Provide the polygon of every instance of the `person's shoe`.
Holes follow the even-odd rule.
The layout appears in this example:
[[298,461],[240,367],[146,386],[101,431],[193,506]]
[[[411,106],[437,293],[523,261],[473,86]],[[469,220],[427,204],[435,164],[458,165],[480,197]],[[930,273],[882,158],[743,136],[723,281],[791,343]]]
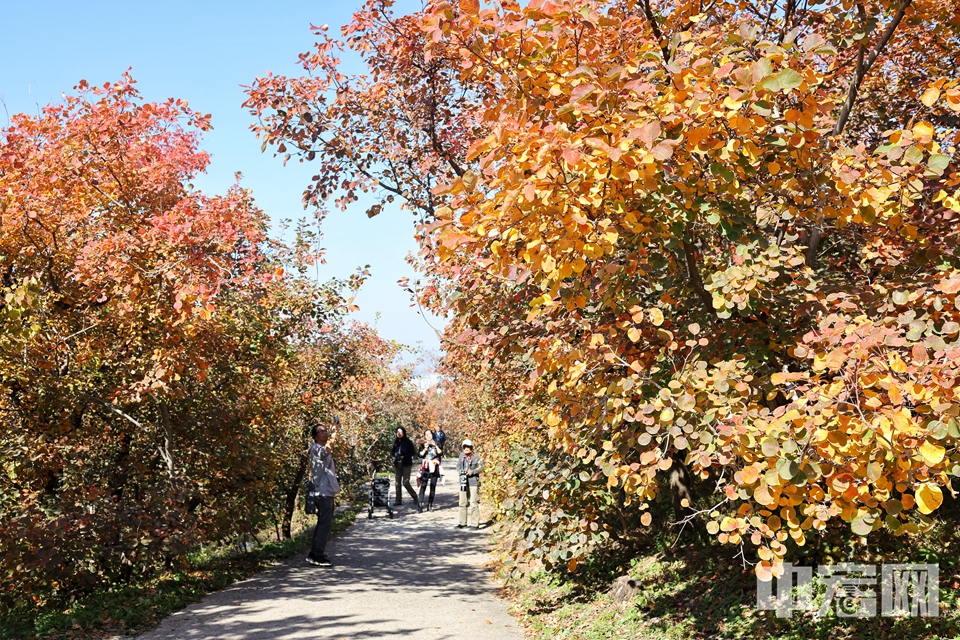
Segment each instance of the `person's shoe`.
[[306,556],[306,562],[311,565],[316,566],[323,566],[320,561],[311,555]]
[[433,503],[429,503],[428,506],[428,511],[432,512],[434,509]]
[[418,504],[418,513],[422,513],[424,510],[424,508],[422,504]]
[[402,505],[402,501],[398,500],[395,500],[393,504],[393,506],[398,506]]
[[467,525],[461,524],[459,524],[455,527],[458,529],[462,529],[466,528]]
[[316,561],[318,562],[318,566],[331,566],[332,564],[331,560],[325,555],[323,555]]

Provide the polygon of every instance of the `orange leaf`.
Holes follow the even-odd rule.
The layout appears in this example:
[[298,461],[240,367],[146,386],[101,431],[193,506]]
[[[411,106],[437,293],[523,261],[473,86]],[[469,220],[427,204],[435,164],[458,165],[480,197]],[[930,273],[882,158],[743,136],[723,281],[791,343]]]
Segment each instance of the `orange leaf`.
[[754,484],[759,478],[759,473],[757,469],[753,466],[748,466],[741,471],[741,477],[743,484]]
[[921,97],[921,102],[928,107],[932,107],[940,97],[940,89],[936,87],[930,87],[925,91]]

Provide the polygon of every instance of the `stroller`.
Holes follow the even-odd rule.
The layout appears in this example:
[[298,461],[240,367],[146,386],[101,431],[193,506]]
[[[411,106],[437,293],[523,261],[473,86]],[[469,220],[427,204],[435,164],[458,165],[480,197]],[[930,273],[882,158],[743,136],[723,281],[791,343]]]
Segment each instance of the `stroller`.
[[385,477],[376,477],[380,469],[380,465],[374,465],[370,486],[369,497],[368,518],[372,518],[376,507],[383,507],[387,509],[388,517],[392,519],[394,514],[390,500],[390,489],[391,479],[389,476]]

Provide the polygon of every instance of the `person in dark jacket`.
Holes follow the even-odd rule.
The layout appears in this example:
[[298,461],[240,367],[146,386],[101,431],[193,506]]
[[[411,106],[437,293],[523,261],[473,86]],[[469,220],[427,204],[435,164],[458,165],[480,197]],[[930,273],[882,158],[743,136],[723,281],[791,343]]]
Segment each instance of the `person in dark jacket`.
[[398,426],[393,445],[392,452],[395,470],[395,480],[396,492],[394,505],[402,505],[402,488],[406,489],[416,503],[418,499],[418,494],[412,486],[410,479],[411,471],[416,450],[414,443],[408,438],[404,426]]
[[472,441],[467,439],[462,442],[462,450],[457,463],[457,469],[460,481],[459,514],[459,521],[458,528],[465,528],[468,523],[468,508],[473,527],[480,529],[479,497],[480,475],[484,467],[483,462],[474,451]]

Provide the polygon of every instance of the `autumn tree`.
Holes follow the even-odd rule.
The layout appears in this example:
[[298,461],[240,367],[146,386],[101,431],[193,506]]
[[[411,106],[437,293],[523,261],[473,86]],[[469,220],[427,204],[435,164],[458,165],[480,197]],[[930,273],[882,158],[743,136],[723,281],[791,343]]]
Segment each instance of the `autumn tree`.
[[297,349],[323,327],[339,327],[357,281],[320,283],[304,274],[312,255],[296,242],[288,247],[267,238],[268,219],[238,183],[222,196],[207,196],[189,185],[210,159],[198,146],[210,120],[180,100],[144,103],[129,76],[96,88],[81,81],[76,94],[34,116],[15,115],[0,135],[0,461],[0,605],[16,605],[63,597],[179,562],[193,545],[256,533],[276,513],[275,482],[294,461],[276,449],[281,393],[297,359]]
[[[882,527],[897,535],[924,532],[960,470],[957,378],[960,275],[954,219],[960,211],[955,146],[958,140],[960,20],[953,4],[925,0],[716,2],[605,0],[432,2],[421,12],[397,18],[388,0],[369,0],[344,30],[345,44],[326,37],[303,61],[309,76],[259,78],[248,93],[263,143],[320,166],[304,198],[313,205],[342,188],[346,207],[360,188],[399,198],[421,219],[422,303],[453,312],[449,344],[470,343],[470,353],[536,402],[545,395],[534,436],[584,467],[583,482],[639,512],[642,525],[665,485],[676,489],[676,525],[701,519],[719,540],[749,550],[761,578],[776,573],[787,550],[839,520],[863,537]],[[560,532],[609,533],[608,506],[552,519]],[[591,545],[536,553],[529,566],[575,564]],[[370,73],[344,78],[334,52],[343,45],[359,51]],[[690,484],[697,477],[716,490],[704,508],[694,508]],[[517,556],[532,558],[529,544]]]

